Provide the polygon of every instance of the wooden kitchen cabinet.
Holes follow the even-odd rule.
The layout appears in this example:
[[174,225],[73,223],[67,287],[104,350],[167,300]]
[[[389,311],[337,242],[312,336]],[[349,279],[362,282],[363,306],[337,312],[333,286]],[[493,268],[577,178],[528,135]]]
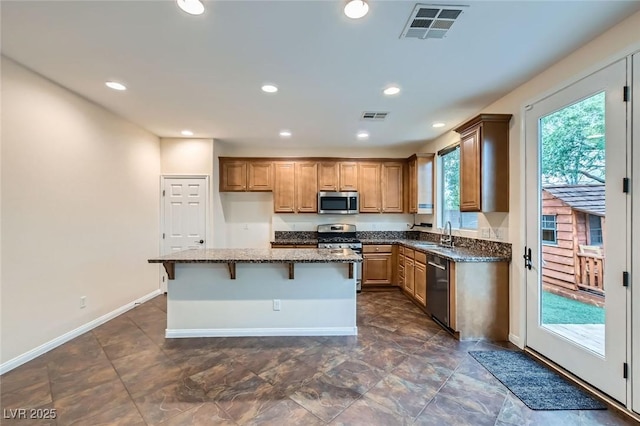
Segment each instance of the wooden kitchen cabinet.
[[421,305],[426,307],[426,303],[427,291],[426,287],[427,283],[426,266],[426,262],[424,263],[419,262],[417,257],[414,264],[414,297]]
[[359,186],[358,177],[358,162],[339,162],[339,191],[358,191]]
[[449,326],[460,340],[469,340],[488,339],[498,341],[508,341],[509,327],[509,262],[449,262],[449,283],[450,287],[449,314],[450,321]]
[[381,169],[382,177],[381,181],[382,211],[384,213],[402,213],[404,210],[403,184],[404,164],[401,162],[384,162]]
[[339,185],[339,162],[320,162],[318,165],[318,191],[338,191]]
[[408,196],[406,197],[408,206],[407,210],[409,213],[428,214],[433,214],[434,208],[434,166],[435,154],[429,153],[418,153],[409,157],[407,166],[408,170],[407,187]]
[[392,245],[364,245],[363,248],[362,285],[365,286],[391,285],[393,278],[393,266]]
[[273,193],[274,199],[274,212],[279,213],[295,213],[295,162],[291,161],[286,162],[275,162],[274,167],[274,189]]
[[405,272],[404,281],[404,292],[413,298],[415,290],[415,262],[412,258],[405,256],[405,263],[404,274]]
[[360,213],[378,213],[382,211],[381,200],[381,164],[373,162],[362,162],[358,164],[358,177],[359,199],[360,204],[359,209]]
[[230,158],[221,157],[219,161],[220,169],[220,192],[260,191],[272,191],[274,178],[273,167],[273,162],[269,161],[251,160],[241,160]]
[[314,162],[296,162],[295,167],[295,190],[296,194],[295,211],[302,213],[317,213],[318,187],[318,163]]
[[507,114],[480,114],[454,130],[460,134],[460,210],[464,212],[509,212],[509,121],[513,115]]

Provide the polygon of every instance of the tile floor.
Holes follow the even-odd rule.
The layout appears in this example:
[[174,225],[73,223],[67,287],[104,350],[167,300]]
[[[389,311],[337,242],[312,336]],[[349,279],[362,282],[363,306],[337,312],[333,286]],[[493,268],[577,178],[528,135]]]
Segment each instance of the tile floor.
[[[0,377],[3,425],[43,424],[114,425],[334,425],[555,425],[610,425],[631,424],[610,410],[590,411],[531,411],[468,354],[468,350],[494,350],[511,346],[507,343],[458,342],[432,322],[404,296],[397,292],[362,293],[358,297],[359,337],[303,337],[164,339],[166,299],[160,296]],[[8,419],[13,408],[56,408],[57,418],[53,421],[41,421]]]

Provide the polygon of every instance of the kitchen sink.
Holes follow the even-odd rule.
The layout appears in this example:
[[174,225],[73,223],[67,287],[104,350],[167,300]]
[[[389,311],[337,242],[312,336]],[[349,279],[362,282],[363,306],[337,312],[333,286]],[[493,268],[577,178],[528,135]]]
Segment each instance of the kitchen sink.
[[425,243],[419,243],[413,244],[416,246],[420,248],[440,248],[444,247],[439,244],[434,242],[427,242]]

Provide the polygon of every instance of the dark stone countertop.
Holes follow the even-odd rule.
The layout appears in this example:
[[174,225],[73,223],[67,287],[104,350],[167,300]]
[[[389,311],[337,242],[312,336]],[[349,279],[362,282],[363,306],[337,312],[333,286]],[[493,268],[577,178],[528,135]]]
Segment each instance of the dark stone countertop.
[[348,249],[307,249],[303,250],[293,249],[262,249],[248,248],[246,249],[189,249],[154,258],[148,260],[149,263],[357,263],[362,262],[362,257]]

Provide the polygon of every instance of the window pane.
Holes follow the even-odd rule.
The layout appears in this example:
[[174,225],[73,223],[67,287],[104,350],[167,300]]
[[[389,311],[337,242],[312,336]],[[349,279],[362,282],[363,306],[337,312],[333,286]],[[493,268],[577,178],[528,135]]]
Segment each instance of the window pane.
[[543,243],[550,243],[555,244],[557,241],[557,237],[556,233],[557,229],[556,224],[556,215],[542,215],[541,222],[541,236]]
[[603,241],[602,232],[601,217],[594,215],[589,215],[589,221],[590,245],[602,245]]
[[459,148],[441,157],[442,181],[442,201],[441,214],[443,226],[448,221],[452,223],[452,228],[477,229],[478,215],[473,212],[460,212],[459,202],[460,186],[460,153]]

